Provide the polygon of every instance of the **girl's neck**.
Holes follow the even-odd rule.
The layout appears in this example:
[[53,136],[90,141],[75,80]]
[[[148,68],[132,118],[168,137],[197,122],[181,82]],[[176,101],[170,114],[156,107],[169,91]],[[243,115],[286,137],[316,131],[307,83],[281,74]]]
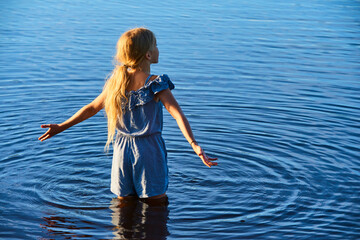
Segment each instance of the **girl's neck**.
[[142,71],[147,74],[150,74],[151,70],[150,72],[150,62],[148,61],[143,61],[140,65],[140,67],[141,71]]

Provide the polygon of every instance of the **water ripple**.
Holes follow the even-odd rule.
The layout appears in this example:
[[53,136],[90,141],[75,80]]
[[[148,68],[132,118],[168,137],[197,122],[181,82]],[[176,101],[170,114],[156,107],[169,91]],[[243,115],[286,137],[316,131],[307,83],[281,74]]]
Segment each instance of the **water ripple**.
[[[189,5],[179,1],[167,1],[139,2],[135,5],[114,1],[101,2],[35,0],[21,3],[1,2],[0,50],[0,130],[2,134],[0,168],[0,203],[2,207],[0,218],[0,237],[6,239],[51,239],[55,238],[100,239],[149,238],[164,239],[359,239],[360,199],[359,123],[360,117],[359,76],[360,75],[358,1],[330,1],[277,2],[257,1],[193,2]],[[177,87],[173,92],[190,122],[197,140],[209,155],[219,157],[219,167],[207,169],[193,152],[170,115],[165,112],[163,135],[167,145],[170,176],[169,207],[156,208],[139,203],[122,208],[109,190],[111,161],[111,153],[103,153],[106,137],[106,121],[103,111],[91,119],[43,143],[37,142],[37,137],[43,133],[40,124],[48,122],[61,122],[100,93],[106,77],[111,71],[116,42],[121,32],[135,26],[147,26],[156,33],[160,50],[160,64],[153,66],[153,73],[168,73]]]

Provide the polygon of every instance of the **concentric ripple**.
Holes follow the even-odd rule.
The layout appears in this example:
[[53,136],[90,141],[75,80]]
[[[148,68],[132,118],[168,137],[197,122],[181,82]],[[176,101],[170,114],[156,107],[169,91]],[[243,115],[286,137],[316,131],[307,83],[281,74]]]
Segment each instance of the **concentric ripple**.
[[[347,0],[335,1],[194,1],[186,4],[182,1],[142,1],[134,3],[119,1],[0,1],[0,132],[2,136],[0,166],[0,239],[256,239],[360,239],[360,166],[360,99],[359,2]],[[164,110],[164,125],[163,136],[167,146],[170,177],[168,206],[154,206],[138,201],[124,204],[109,191],[112,152],[104,153],[107,129],[103,110],[94,117],[41,144],[37,139],[45,130],[39,128],[40,124],[62,122],[91,101],[101,92],[104,81],[113,68],[112,61],[117,41],[121,33],[134,26],[146,26],[155,32],[160,52],[160,63],[151,67],[154,74],[168,74],[176,86],[173,92],[192,126],[196,139],[209,155],[218,157],[219,166],[208,169],[196,156],[178,128],[175,120]]]

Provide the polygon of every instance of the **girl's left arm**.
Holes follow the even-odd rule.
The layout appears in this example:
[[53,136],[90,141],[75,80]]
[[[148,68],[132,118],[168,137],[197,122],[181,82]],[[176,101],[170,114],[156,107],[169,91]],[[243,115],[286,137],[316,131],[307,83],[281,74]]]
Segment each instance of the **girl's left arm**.
[[69,128],[76,124],[77,124],[93,116],[98,112],[104,107],[105,98],[107,94],[103,91],[101,94],[90,103],[79,110],[71,117],[62,123],[60,124],[45,124],[41,125],[41,128],[48,128],[48,129],[43,135],[38,138],[38,140],[43,141]]
[[195,140],[189,123],[183,112],[180,107],[175,98],[171,92],[169,88],[158,93],[156,96],[163,104],[168,111],[177,122],[178,125],[184,136],[192,147],[194,151],[201,159],[205,165],[209,167],[218,165],[217,164],[217,163],[212,161],[217,160],[217,158],[212,158],[207,156],[203,150],[198,144]]

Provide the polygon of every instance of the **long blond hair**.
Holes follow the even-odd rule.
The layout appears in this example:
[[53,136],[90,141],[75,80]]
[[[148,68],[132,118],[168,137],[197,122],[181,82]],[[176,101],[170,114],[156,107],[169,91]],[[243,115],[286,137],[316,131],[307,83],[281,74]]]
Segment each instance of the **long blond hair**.
[[145,58],[147,52],[152,50],[156,43],[155,35],[149,30],[145,28],[135,28],[124,33],[119,39],[117,43],[117,51],[114,58],[115,62],[115,67],[110,76],[107,80],[104,87],[104,91],[106,91],[105,108],[108,124],[108,136],[105,149],[109,148],[110,143],[112,143],[115,135],[117,124],[121,124],[124,112],[123,105],[127,103],[128,99],[126,95],[126,90],[131,80],[130,73],[137,70],[141,70],[140,65]]

